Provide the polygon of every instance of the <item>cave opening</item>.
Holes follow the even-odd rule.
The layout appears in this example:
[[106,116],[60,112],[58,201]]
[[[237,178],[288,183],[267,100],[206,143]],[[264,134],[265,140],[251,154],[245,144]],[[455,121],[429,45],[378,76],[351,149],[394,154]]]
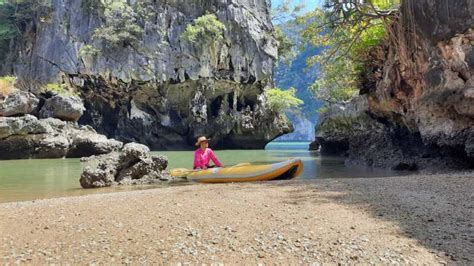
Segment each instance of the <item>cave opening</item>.
[[234,92],[230,92],[232,93],[229,93],[228,98],[227,96],[229,108],[233,110],[234,107],[233,102],[234,96]]
[[210,105],[210,110],[211,110],[210,114],[212,118],[216,118],[219,114],[220,109],[222,104],[223,98],[222,96],[219,96],[213,100]]

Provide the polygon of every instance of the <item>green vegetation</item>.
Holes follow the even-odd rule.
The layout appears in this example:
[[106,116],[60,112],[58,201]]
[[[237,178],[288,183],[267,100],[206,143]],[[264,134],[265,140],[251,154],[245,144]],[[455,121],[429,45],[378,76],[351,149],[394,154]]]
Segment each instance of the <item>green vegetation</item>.
[[103,14],[105,10],[105,6],[103,2],[103,0],[82,0],[81,4],[81,8],[88,12],[92,14]]
[[97,29],[94,33],[93,37],[96,39],[103,40],[107,47],[112,48],[122,46],[122,47],[133,46],[141,39],[144,32],[143,26],[139,22],[139,14],[126,1],[116,0],[110,0],[108,1],[104,1],[104,9],[103,20],[105,21],[104,25]]
[[14,84],[15,80],[16,82],[16,77],[14,76],[4,76],[0,77],[0,82],[11,83],[9,84]]
[[275,26],[274,25],[273,37],[279,42],[278,48],[278,52],[279,58],[287,63],[295,56],[295,44],[293,40],[282,30],[283,26],[288,26],[289,23],[293,25],[296,18],[303,9],[305,5],[303,1],[301,1],[297,4],[291,7],[291,0],[284,0],[276,7],[272,8],[271,13],[271,18]]
[[399,0],[374,0],[361,2],[357,1],[348,1],[328,0],[322,9],[318,9],[301,17],[297,18],[297,22],[305,27],[302,32],[302,36],[306,43],[319,48],[324,48],[322,53],[309,59],[307,63],[311,66],[315,64],[319,64],[319,78],[311,87],[317,97],[329,104],[339,101],[346,101],[358,94],[358,79],[369,51],[383,41],[386,34],[386,30],[395,18],[399,4]]
[[49,83],[44,86],[42,90],[44,92],[50,92],[62,95],[71,96],[79,96],[78,92],[64,84],[53,83]]
[[298,110],[299,107],[305,103],[300,99],[295,96],[296,90],[295,88],[291,88],[287,90],[283,90],[278,88],[273,88],[266,91],[268,99],[267,98],[267,103],[270,109],[274,112],[281,112]]
[[293,57],[294,53],[294,44],[292,40],[287,36],[285,34],[281,28],[282,27],[276,26],[275,27],[274,32],[274,36],[276,40],[277,40],[279,44],[278,49],[278,54],[280,58],[286,61]]
[[79,55],[82,57],[91,56],[95,56],[99,54],[100,54],[100,50],[91,45],[85,45],[81,47],[79,51]]
[[16,81],[16,77],[12,76],[2,76],[4,77],[0,77],[0,96],[4,97],[9,95],[10,93],[14,91],[14,85]]
[[10,48],[10,41],[23,33],[27,29],[29,25],[35,21],[46,22],[51,10],[51,0],[0,0],[0,63],[4,60]]
[[218,20],[215,14],[207,14],[195,19],[192,24],[188,24],[185,31],[182,33],[181,38],[188,42],[195,43],[199,42],[204,45],[209,44],[215,45],[223,40],[223,34],[226,29],[224,24]]

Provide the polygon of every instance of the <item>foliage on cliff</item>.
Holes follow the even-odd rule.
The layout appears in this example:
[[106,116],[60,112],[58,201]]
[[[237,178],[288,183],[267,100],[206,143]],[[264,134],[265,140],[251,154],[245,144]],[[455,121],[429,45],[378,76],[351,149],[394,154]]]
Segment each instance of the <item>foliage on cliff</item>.
[[66,85],[67,84],[53,83],[49,83],[45,85],[44,85],[42,89],[42,92],[47,93],[49,92],[50,93],[68,96],[79,96],[79,93],[72,88]]
[[105,1],[103,5],[104,12],[103,15],[104,24],[94,32],[94,38],[99,39],[104,41],[107,47],[124,46],[122,47],[132,46],[140,40],[144,32],[143,26],[138,23],[140,16],[136,9],[124,1]]
[[14,84],[16,80],[16,77],[12,76],[0,76],[0,98],[3,98],[11,94],[11,93],[14,89]]
[[51,10],[51,0],[0,0],[0,62],[3,61],[10,48],[10,41],[18,36],[25,31],[26,28],[36,21],[42,22],[46,21]]
[[187,25],[186,29],[181,36],[183,40],[193,43],[199,42],[204,45],[209,44],[215,44],[221,42],[223,39],[223,34],[225,30],[225,25],[213,14],[207,14],[202,16],[195,19],[192,23]]
[[273,88],[268,90],[267,91],[267,103],[270,109],[275,112],[279,112],[292,111],[296,110],[305,103],[302,100],[296,97],[296,88],[291,88],[287,90],[283,90],[278,88]]
[[385,36],[385,30],[391,22],[397,15],[397,9],[399,5],[399,0],[347,1],[328,0],[323,7],[298,18],[298,22],[306,27],[301,34],[304,40],[313,47],[324,48],[322,53],[307,60],[308,66],[319,64],[319,78],[311,87],[317,97],[329,104],[336,102],[348,100],[358,94],[358,78],[362,70],[363,63],[370,49],[380,44]]

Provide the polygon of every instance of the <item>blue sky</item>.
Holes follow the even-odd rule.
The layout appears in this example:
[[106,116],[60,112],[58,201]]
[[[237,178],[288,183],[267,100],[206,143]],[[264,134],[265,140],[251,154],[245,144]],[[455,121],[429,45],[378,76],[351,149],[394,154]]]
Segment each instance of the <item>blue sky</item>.
[[[292,3],[295,4],[302,2],[305,4],[306,10],[311,10],[318,6],[320,6],[323,0],[291,0]],[[275,6],[279,5],[284,0],[272,0],[272,5]]]

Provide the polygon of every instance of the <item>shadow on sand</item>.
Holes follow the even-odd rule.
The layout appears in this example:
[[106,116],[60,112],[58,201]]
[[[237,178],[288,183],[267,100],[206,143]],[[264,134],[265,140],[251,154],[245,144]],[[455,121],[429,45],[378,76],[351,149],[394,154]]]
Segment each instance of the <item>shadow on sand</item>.
[[[474,264],[474,173],[469,174],[460,174],[433,176],[414,176],[364,179],[365,178],[345,179],[267,182],[271,186],[288,186],[294,188],[290,193],[290,197],[282,199],[284,203],[297,204],[308,202],[316,204],[324,202],[332,202],[347,205],[366,210],[372,217],[397,223],[407,237],[414,238],[440,256],[460,264]],[[337,193],[318,193],[320,192],[339,192]]]

